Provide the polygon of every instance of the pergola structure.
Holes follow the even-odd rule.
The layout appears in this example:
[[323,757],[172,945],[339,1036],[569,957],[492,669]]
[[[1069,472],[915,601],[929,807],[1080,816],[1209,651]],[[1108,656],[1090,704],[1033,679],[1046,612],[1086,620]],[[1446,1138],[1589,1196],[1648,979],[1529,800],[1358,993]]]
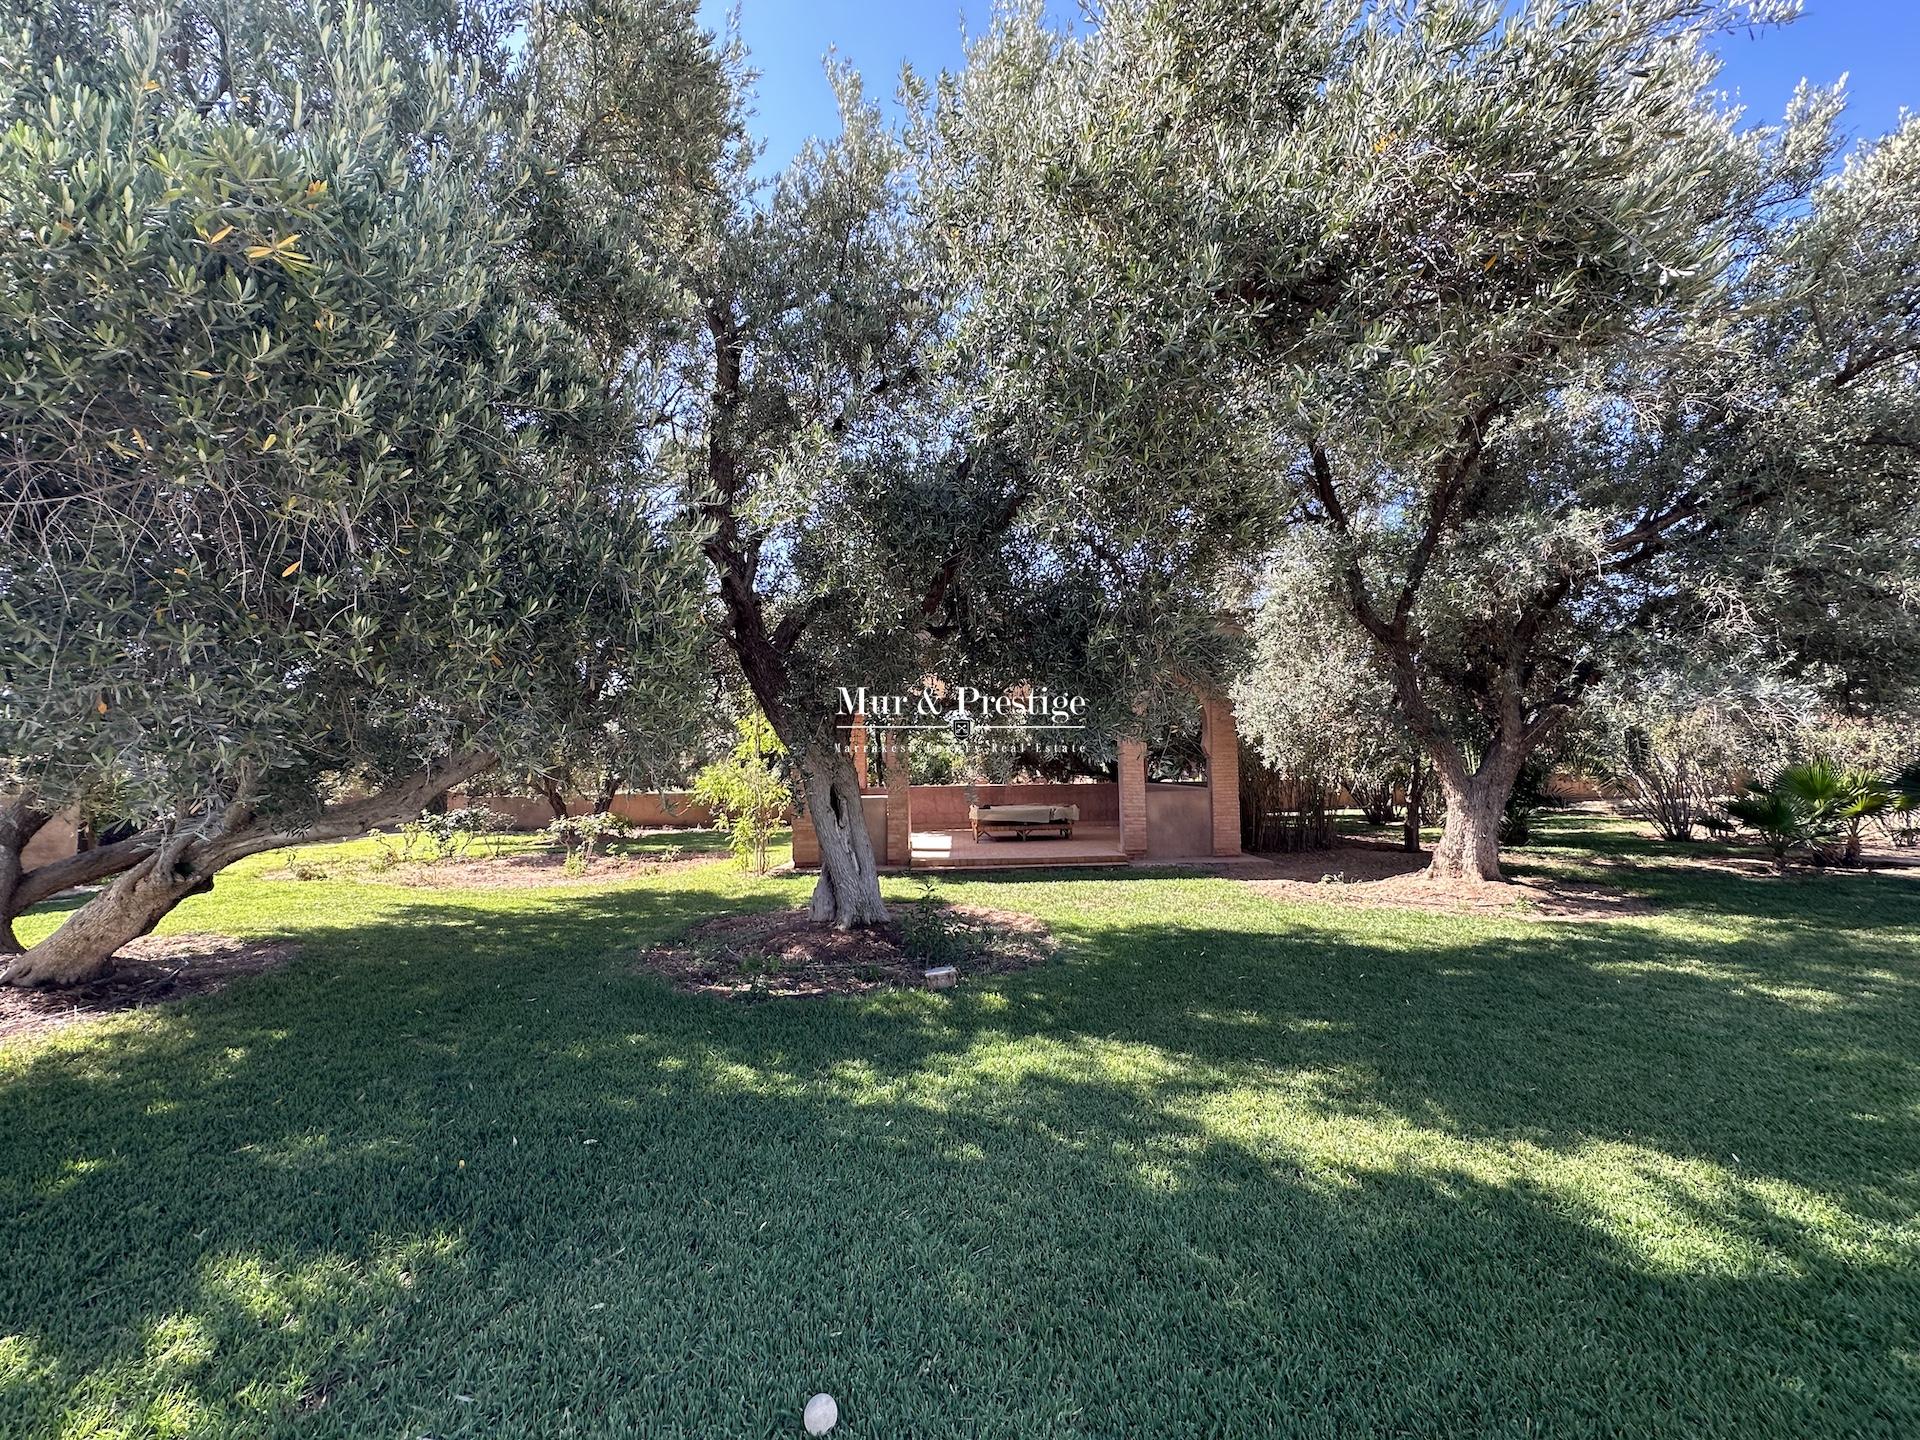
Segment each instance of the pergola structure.
[[[1122,737],[1117,743],[1116,781],[932,786],[912,784],[904,730],[881,727],[882,785],[869,787],[866,720],[854,715],[845,721],[870,839],[881,867],[895,870],[1127,864],[1135,862],[1234,857],[1241,854],[1238,737],[1231,703],[1223,694],[1199,695],[1206,778],[1201,785],[1148,782],[1146,741]],[[967,820],[969,795],[983,804],[1055,804],[1079,806],[1081,815],[1072,839],[975,837]],[[818,844],[806,815],[795,816],[793,849],[797,868],[818,866]]]

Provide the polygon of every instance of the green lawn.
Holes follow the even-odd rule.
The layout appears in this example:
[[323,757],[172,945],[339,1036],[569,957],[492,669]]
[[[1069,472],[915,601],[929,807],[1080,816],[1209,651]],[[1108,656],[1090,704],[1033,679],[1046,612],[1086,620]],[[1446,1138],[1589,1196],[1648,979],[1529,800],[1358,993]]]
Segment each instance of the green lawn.
[[[805,1396],[824,1388],[841,1400],[841,1436],[1916,1436],[1920,1419],[1920,881],[1864,877],[1762,881],[1663,867],[1657,845],[1630,879],[1660,906],[1657,918],[1575,926],[1275,904],[1226,879],[1101,873],[945,882],[946,894],[1043,916],[1066,942],[1058,963],[950,993],[748,1006],[684,997],[628,968],[635,949],[720,907],[793,901],[801,881],[750,882],[721,862],[602,888],[481,893],[258,878],[270,856],[183,908],[170,927],[297,937],[296,964],[187,1004],[0,1050],[0,1432],[3,1436],[797,1436]],[[1564,867],[1636,849],[1622,827],[1571,817],[1548,822],[1526,864]]]

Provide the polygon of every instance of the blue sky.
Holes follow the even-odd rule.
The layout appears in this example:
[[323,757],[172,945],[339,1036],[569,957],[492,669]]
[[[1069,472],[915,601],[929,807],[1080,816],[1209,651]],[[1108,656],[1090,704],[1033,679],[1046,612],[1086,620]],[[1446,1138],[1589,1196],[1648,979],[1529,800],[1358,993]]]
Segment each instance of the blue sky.
[[[959,62],[963,27],[971,34],[986,28],[992,0],[738,0],[742,30],[761,76],[755,130],[768,144],[763,168],[777,171],[809,135],[836,133],[838,116],[820,62],[832,47],[861,70],[872,93],[888,97],[903,59],[929,73]],[[1806,0],[1804,18],[1791,26],[1723,40],[1723,85],[1737,93],[1755,119],[1777,117],[1801,76],[1826,84],[1847,71],[1852,99],[1847,128],[1855,135],[1878,135],[1894,125],[1902,105],[1920,111],[1920,0]],[[709,22],[718,25],[729,9],[728,0],[702,0]],[[1077,13],[1073,0],[1055,0],[1056,10]]]

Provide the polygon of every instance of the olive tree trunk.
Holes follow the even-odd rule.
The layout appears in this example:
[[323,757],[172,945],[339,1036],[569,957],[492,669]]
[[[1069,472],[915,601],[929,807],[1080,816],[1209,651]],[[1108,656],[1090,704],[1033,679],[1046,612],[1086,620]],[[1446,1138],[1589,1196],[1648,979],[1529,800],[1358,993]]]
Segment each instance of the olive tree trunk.
[[85,983],[108,972],[114,954],[126,944],[145,935],[187,896],[211,885],[212,867],[192,853],[188,838],[166,845],[117,876],[102,892],[76,910],[47,938],[24,951],[0,974],[0,981],[16,986],[67,986]]
[[417,815],[425,806],[491,766],[498,758],[490,751],[470,749],[367,798],[323,810],[317,818],[300,825],[258,817],[247,800],[236,800],[225,812],[163,836],[151,832],[24,873],[13,889],[21,908],[84,883],[112,876],[112,882],[72,912],[50,935],[0,962],[0,984],[25,987],[82,985],[109,972],[117,950],[148,933],[185,898],[211,889],[217,873],[242,858],[293,845],[349,839]]
[[592,813],[596,815],[603,815],[610,812],[624,777],[614,773],[607,773],[600,781],[593,800]]
[[810,918],[842,930],[886,921],[890,917],[879,890],[877,865],[864,817],[860,787],[850,759],[833,746],[816,742],[794,755],[804,791],[808,817],[814,828],[820,851],[820,872],[810,905]]
[[51,818],[51,813],[37,806],[27,794],[0,796],[0,954],[19,954],[22,948],[13,929],[13,921],[28,902],[20,898],[25,873],[23,855],[27,845]]
[[1427,872],[1430,879],[1439,882],[1472,884],[1502,880],[1499,860],[1501,819],[1524,758],[1524,748],[1511,741],[1500,741],[1491,747],[1477,770],[1468,771],[1455,754],[1437,753],[1435,757],[1444,802],[1443,829]]
[[1425,785],[1427,774],[1427,759],[1425,753],[1416,747],[1410,768],[1406,797],[1406,809],[1403,824],[1402,849],[1415,854],[1420,853],[1422,824],[1426,800]]

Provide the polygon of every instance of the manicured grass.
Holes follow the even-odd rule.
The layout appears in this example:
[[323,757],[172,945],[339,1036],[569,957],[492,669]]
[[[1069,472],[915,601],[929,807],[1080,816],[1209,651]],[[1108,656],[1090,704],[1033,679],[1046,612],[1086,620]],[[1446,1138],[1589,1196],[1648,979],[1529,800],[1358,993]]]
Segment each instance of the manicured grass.
[[171,927],[297,937],[298,963],[189,1004],[0,1050],[0,1435],[713,1436],[796,1434],[807,1394],[835,1393],[845,1436],[1900,1436],[1920,1433],[1920,881],[1866,876],[1780,882],[1674,869],[1620,826],[1550,819],[1527,863],[1566,868],[1644,851],[1630,880],[1661,907],[1654,918],[1577,926],[1277,904],[1223,878],[1105,873],[943,881],[947,895],[1044,916],[1067,943],[1060,962],[947,994],[746,1006],[680,996],[628,968],[635,949],[720,907],[792,902],[803,881],[752,882],[718,863],[604,888],[469,893],[365,883],[233,877],[182,910]]

